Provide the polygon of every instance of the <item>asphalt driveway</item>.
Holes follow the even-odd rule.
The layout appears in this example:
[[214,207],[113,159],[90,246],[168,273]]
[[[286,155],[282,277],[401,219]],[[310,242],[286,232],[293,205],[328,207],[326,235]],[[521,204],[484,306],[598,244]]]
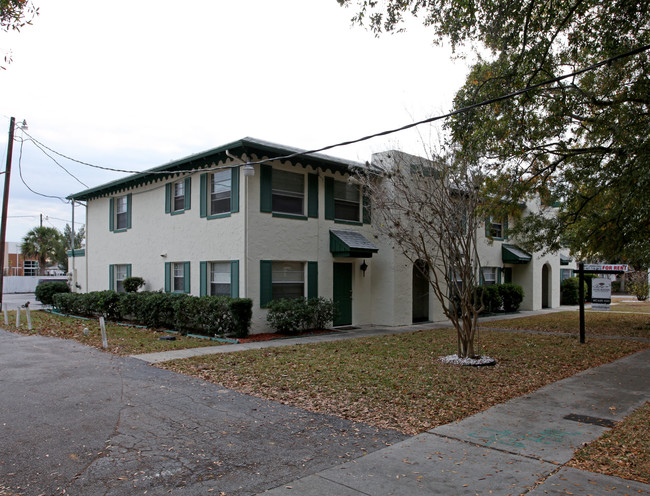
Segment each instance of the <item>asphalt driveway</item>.
[[237,393],[212,384],[153,367],[140,360],[113,356],[71,341],[19,335],[0,330],[0,494],[47,495],[70,494],[74,495],[189,494],[255,494],[373,452],[406,437],[394,431],[381,430],[329,416],[316,414]]

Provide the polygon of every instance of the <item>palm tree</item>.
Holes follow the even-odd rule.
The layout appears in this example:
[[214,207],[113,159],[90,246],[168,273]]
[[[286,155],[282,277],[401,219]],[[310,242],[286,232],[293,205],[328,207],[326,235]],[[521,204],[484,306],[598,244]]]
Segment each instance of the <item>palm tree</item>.
[[24,257],[28,258],[37,258],[39,265],[39,275],[44,275],[49,261],[55,260],[57,252],[63,242],[62,235],[57,228],[40,226],[34,228],[27,233],[22,240],[21,251]]

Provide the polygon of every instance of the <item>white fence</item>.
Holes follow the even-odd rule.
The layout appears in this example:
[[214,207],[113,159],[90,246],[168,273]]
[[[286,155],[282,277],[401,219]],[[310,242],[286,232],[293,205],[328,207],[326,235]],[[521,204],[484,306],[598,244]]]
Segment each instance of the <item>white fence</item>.
[[37,285],[42,281],[59,281],[68,282],[66,276],[4,276],[3,285],[3,293],[7,294],[18,293],[33,293]]

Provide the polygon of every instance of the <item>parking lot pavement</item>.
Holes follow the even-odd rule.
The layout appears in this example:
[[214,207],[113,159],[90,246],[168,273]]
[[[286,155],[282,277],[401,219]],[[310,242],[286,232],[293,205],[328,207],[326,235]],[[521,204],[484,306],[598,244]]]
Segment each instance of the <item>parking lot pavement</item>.
[[3,305],[7,305],[7,310],[15,310],[18,306],[22,307],[28,302],[31,309],[39,309],[43,307],[40,302],[37,301],[34,293],[26,293],[10,294],[4,293],[2,296],[2,301]]

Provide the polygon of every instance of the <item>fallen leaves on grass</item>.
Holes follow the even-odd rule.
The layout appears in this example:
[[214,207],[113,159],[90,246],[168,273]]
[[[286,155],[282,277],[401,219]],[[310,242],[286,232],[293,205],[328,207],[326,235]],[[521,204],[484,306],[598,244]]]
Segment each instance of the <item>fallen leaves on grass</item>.
[[649,346],[645,343],[596,339],[581,346],[574,337],[491,332],[481,332],[481,352],[497,359],[496,367],[461,367],[440,363],[438,358],[455,352],[455,332],[447,328],[396,335],[214,355],[163,363],[158,366],[198,377],[236,390],[314,411],[332,414],[355,421],[361,421],[383,428],[393,428],[408,434],[415,434],[465,417],[591,367],[603,364]]
[[580,469],[614,476],[646,483],[650,483],[650,403],[646,402],[644,406],[639,409],[602,436],[577,452],[574,457],[567,465]]
[[[639,337],[650,338],[650,314],[629,314],[598,312],[587,312],[585,318],[586,336],[606,336]],[[549,313],[541,315],[511,319],[480,322],[481,328],[495,328],[529,330],[545,332],[558,332],[579,333],[579,313],[574,311]]]
[[[169,334],[146,328],[121,325],[107,322],[106,327],[108,342],[108,347],[105,351],[119,355],[128,355],[206,346],[215,346],[221,344],[214,341],[184,336],[176,334],[176,341],[162,341],[158,338]],[[82,319],[51,314],[43,311],[31,311],[32,331],[28,330],[24,311],[21,317],[21,328],[15,329],[15,311],[9,312],[11,321],[14,325],[4,326],[5,330],[27,335],[41,335],[41,336],[75,340],[83,344],[103,350],[100,329],[98,321],[93,319]],[[84,333],[84,328],[88,328],[88,335]]]

